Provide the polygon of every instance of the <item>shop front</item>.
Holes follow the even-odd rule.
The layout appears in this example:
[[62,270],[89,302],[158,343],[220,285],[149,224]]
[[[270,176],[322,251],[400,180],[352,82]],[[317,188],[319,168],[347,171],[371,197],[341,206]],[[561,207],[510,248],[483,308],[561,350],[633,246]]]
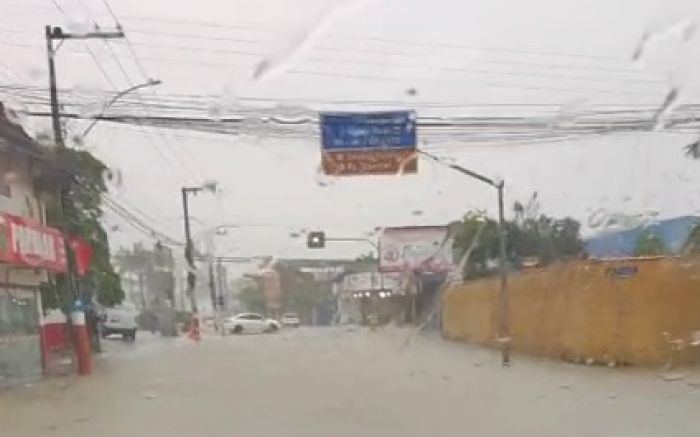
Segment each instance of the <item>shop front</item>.
[[66,271],[67,265],[62,235],[58,230],[44,226],[30,219],[0,212],[0,387],[13,385],[38,379],[42,374],[42,339],[40,331],[42,309],[39,288],[40,284],[47,281],[49,272],[61,273]]

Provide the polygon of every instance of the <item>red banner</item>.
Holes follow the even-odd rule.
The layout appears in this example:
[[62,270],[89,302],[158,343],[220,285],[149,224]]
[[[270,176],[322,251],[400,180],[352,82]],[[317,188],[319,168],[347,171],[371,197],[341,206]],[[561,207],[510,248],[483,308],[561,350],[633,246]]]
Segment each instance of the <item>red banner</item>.
[[29,219],[0,212],[0,262],[33,268],[42,268],[57,272],[66,272],[67,268],[65,249],[61,232],[53,228],[43,226]]
[[76,272],[79,276],[83,276],[87,273],[90,266],[93,254],[93,250],[89,243],[80,237],[72,236],[68,240],[69,246],[75,257],[75,268]]

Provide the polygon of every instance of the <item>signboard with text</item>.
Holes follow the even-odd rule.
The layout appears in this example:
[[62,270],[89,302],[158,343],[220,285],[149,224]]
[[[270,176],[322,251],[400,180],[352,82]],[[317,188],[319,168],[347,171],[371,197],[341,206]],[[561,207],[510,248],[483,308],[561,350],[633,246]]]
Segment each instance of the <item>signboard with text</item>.
[[322,150],[322,165],[325,174],[338,176],[361,175],[391,175],[401,173],[417,173],[416,147],[417,137],[415,111],[392,111],[387,112],[351,113],[325,113],[320,115]]
[[384,228],[380,237],[381,250],[380,269],[384,272],[400,272],[419,271],[429,273],[445,273],[451,271],[455,268],[452,253],[452,239],[448,236],[447,226],[414,226],[406,227]]
[[65,272],[67,268],[65,249],[61,232],[53,228],[43,226],[29,219],[0,212],[0,262],[7,263],[23,267],[47,269],[56,272]]

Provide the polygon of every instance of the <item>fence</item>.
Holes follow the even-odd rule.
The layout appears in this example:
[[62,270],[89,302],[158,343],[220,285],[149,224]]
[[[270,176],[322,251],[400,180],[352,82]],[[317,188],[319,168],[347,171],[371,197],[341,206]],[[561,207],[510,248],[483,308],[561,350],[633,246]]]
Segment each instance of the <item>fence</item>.
[[[605,261],[583,261],[554,265],[547,268],[516,273],[508,277],[511,300],[511,334],[513,350],[535,355],[564,359],[568,361],[622,365],[656,366],[666,364],[673,358],[674,364],[700,363],[700,349],[697,334],[700,330],[700,258],[634,258]],[[495,346],[498,329],[498,278],[489,278],[461,284],[446,291],[443,303],[443,334],[446,338]]]

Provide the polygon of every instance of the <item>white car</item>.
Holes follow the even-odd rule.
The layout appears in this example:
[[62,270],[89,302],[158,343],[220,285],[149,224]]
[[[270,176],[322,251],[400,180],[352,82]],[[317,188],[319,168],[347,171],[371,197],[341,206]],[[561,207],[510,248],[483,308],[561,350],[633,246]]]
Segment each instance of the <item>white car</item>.
[[282,325],[288,327],[299,327],[301,323],[299,316],[295,313],[286,313],[282,315],[281,321]]
[[100,327],[103,339],[112,334],[119,334],[125,339],[132,341],[136,341],[137,325],[136,320],[137,312],[135,307],[125,303],[125,304],[105,309],[103,319]]
[[279,322],[273,319],[266,318],[259,314],[255,313],[241,313],[228,318],[224,320],[224,328],[228,332],[237,334],[248,333],[262,333],[275,332],[279,330],[280,326]]

